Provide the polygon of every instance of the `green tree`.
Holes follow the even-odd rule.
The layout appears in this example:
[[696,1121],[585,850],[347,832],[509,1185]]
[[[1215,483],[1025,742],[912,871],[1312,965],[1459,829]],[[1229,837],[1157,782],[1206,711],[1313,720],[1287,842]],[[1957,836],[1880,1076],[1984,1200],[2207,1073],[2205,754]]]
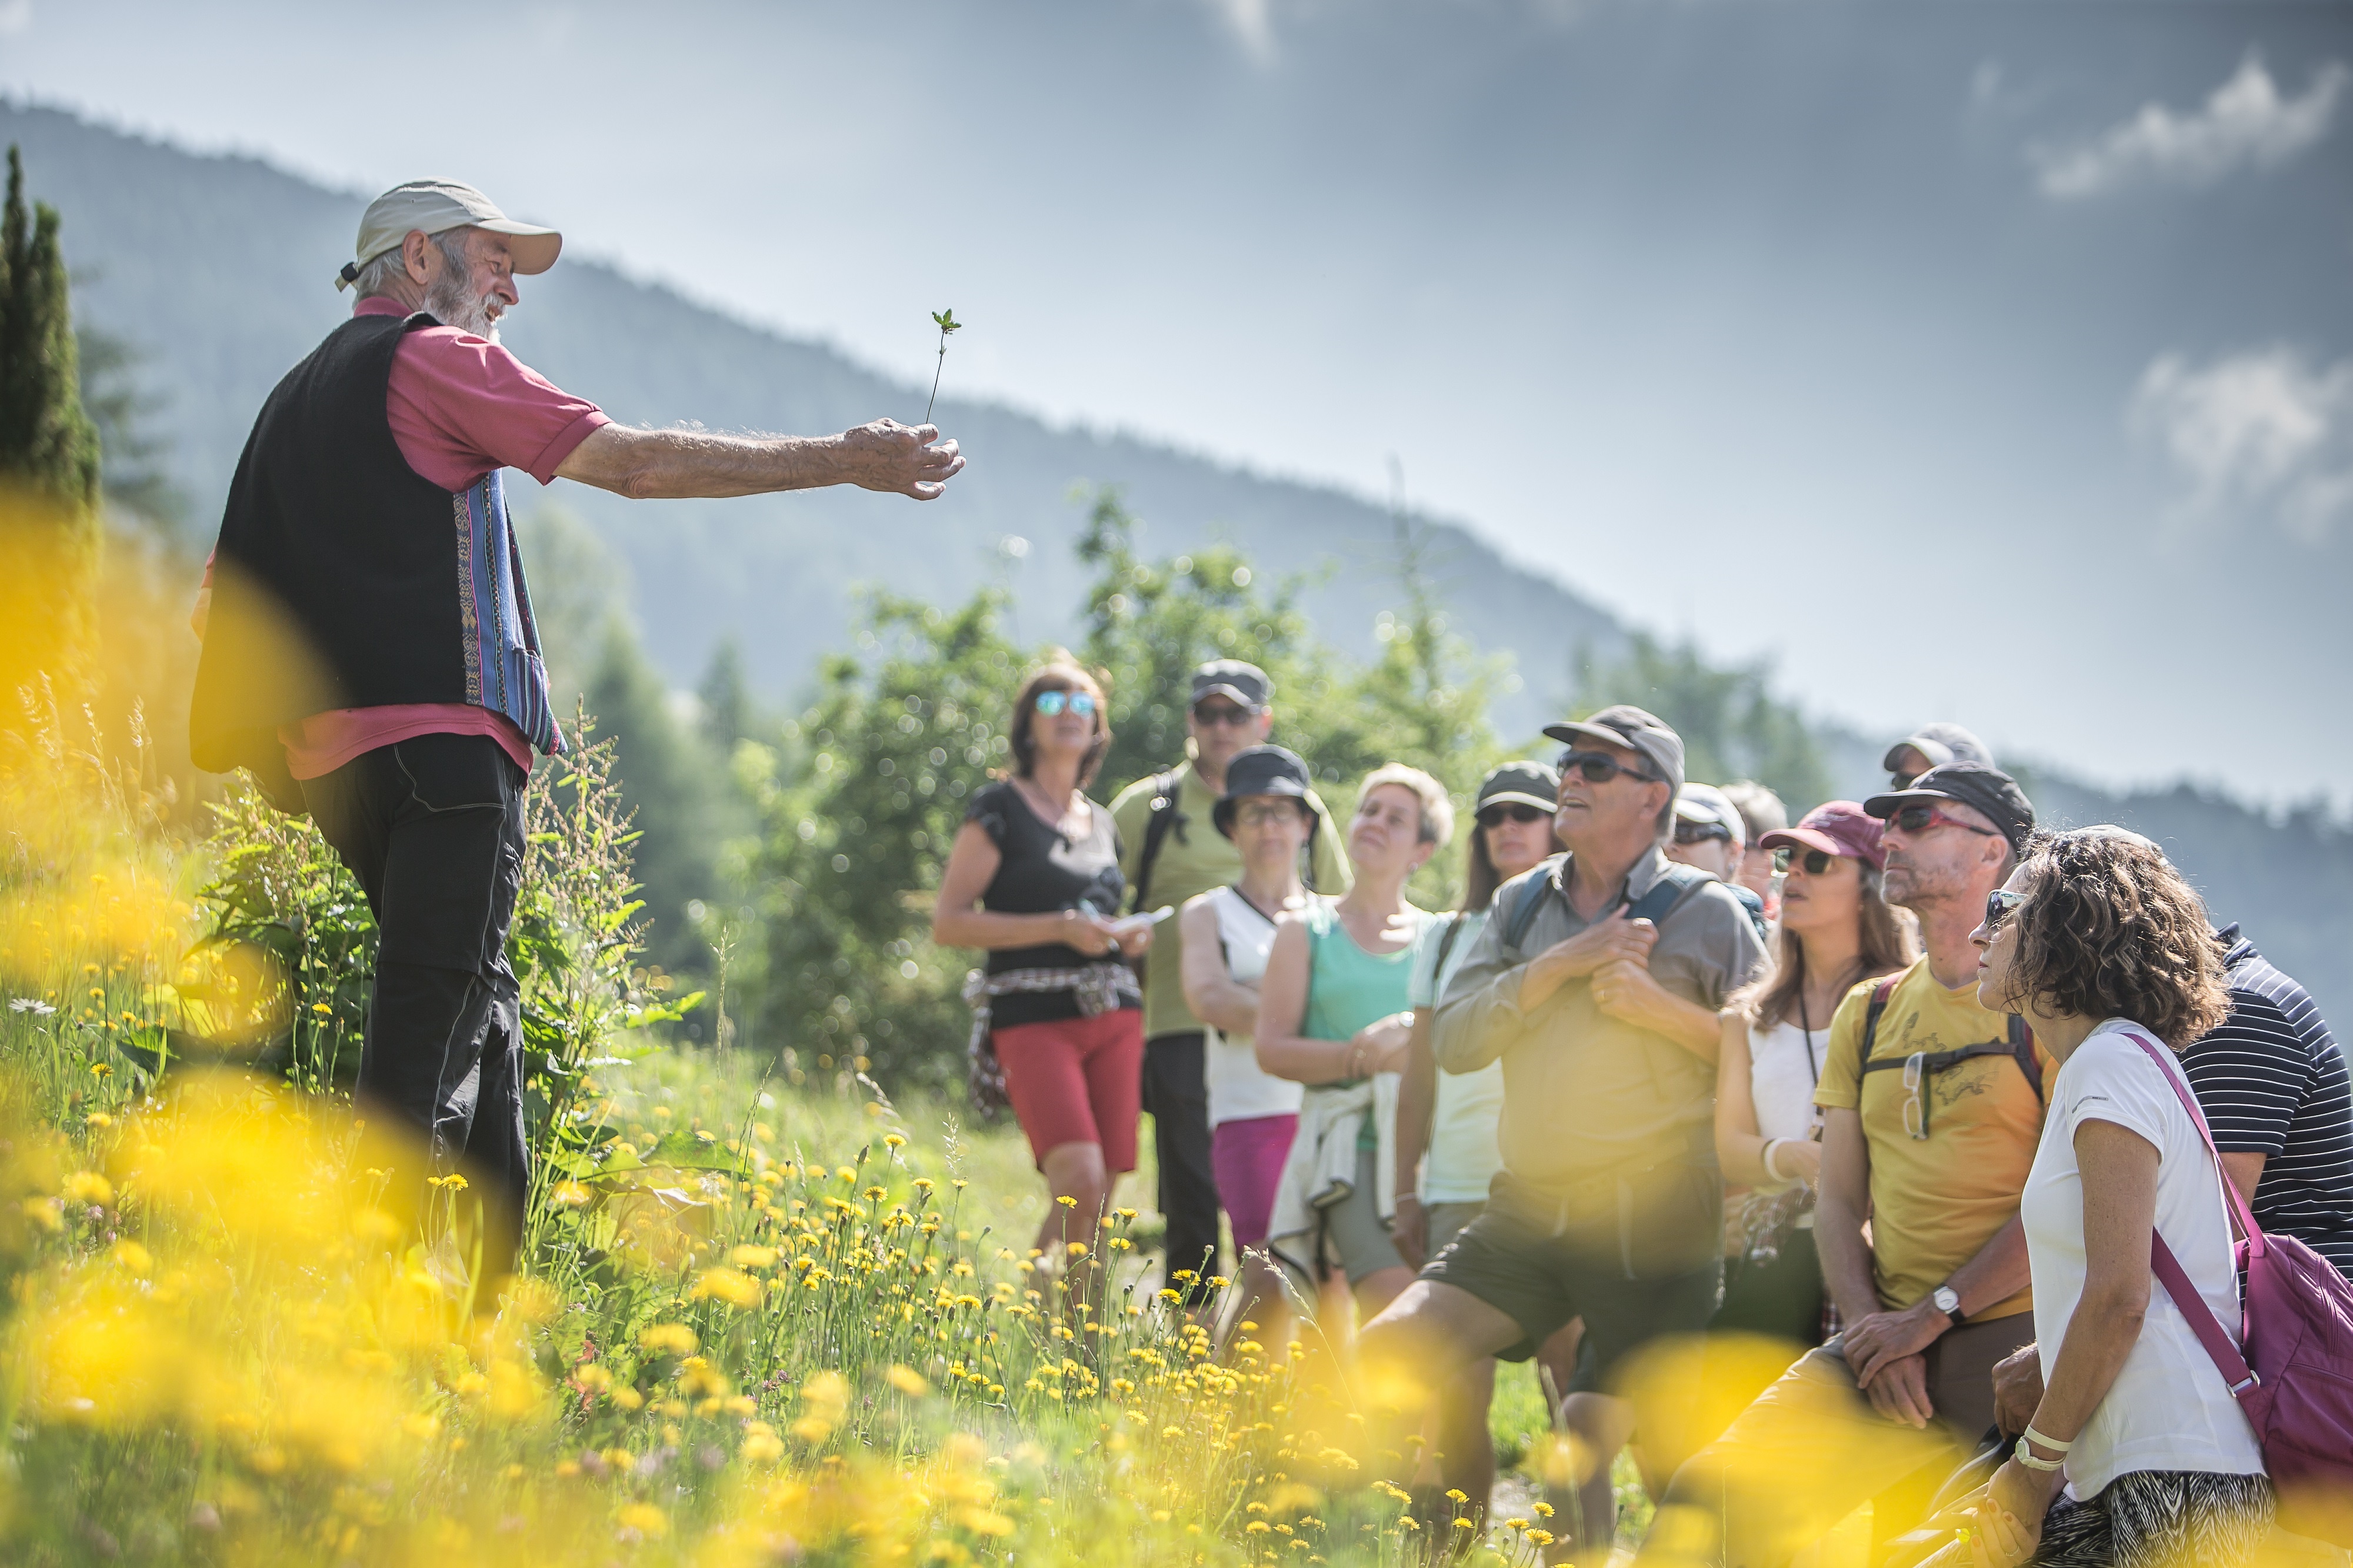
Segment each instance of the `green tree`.
[[970,792],[1007,761],[1008,709],[1024,662],[999,627],[1004,596],[992,588],[950,612],[880,593],[870,598],[854,651],[825,661],[815,701],[782,729],[777,748],[749,741],[737,747],[737,771],[752,792],[764,826],[759,852],[747,868],[750,895],[765,926],[765,985],[754,1023],[759,1038],[780,1046],[789,1076],[885,1069],[898,1079],[944,1085],[957,1078],[968,1018],[958,994],[970,955],[934,949],[926,939],[931,900]]
[[622,803],[639,835],[633,852],[648,922],[643,941],[649,959],[667,971],[702,974],[711,967],[709,949],[700,917],[724,894],[718,864],[729,837],[750,831],[754,823],[732,787],[723,757],[706,743],[698,727],[680,721],[671,710],[669,692],[626,622],[616,616],[607,622],[601,657],[588,682],[586,705],[616,744],[612,768]]
[[57,211],[42,203],[27,215],[21,156],[12,145],[5,207],[0,209],[0,549],[7,557],[0,565],[0,725],[16,725],[22,718],[15,691],[41,672],[64,687],[70,701],[80,701],[93,652],[93,584],[98,550],[99,442],[80,400],[78,353]]
[[1777,791],[1794,816],[1829,797],[1832,787],[1826,761],[1799,710],[1773,696],[1766,663],[1723,668],[1710,664],[1689,640],[1671,647],[1638,631],[1622,658],[1602,665],[1581,654],[1576,673],[1574,711],[1580,717],[1614,703],[1631,702],[1651,710],[1674,728],[1685,742],[1687,778],[1718,784],[1743,778],[1756,779]]

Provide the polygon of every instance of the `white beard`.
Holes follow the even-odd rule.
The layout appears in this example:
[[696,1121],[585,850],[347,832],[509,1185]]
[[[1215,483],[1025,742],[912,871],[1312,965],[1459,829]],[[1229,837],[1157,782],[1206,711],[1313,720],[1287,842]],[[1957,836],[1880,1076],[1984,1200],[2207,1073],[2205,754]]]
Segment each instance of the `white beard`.
[[423,308],[441,322],[494,343],[499,341],[497,321],[501,312],[493,297],[469,293],[467,279],[448,271],[427,290]]

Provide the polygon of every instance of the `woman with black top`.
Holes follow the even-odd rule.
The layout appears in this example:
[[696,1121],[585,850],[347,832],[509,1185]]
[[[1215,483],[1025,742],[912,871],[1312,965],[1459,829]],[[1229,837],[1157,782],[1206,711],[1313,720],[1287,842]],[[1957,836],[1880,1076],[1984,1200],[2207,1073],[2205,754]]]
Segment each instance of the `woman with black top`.
[[1008,733],[1014,770],[975,792],[944,872],[932,922],[937,944],[987,949],[987,964],[966,987],[976,1007],[976,1061],[1001,1067],[1004,1089],[1053,1196],[1036,1245],[1050,1258],[1076,1262],[1089,1255],[1071,1247],[1094,1245],[1118,1175],[1135,1168],[1142,1045],[1140,990],[1126,959],[1146,949],[1149,927],[1123,933],[1114,924],[1124,889],[1111,814],[1085,795],[1111,742],[1103,694],[1085,670],[1059,659],[1032,673],[1018,697]]

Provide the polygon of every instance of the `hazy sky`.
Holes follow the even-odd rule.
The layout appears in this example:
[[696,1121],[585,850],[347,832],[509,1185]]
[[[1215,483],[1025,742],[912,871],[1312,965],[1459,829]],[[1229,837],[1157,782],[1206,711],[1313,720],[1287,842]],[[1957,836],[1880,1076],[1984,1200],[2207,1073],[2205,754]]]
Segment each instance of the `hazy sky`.
[[963,318],[946,377],[1059,419],[1132,428],[1230,460],[1378,492],[1394,453],[1413,496],[1655,628],[1729,657],[1769,657],[1809,708],[1877,730],[1940,716],[2109,781],[2197,775],[2269,798],[2353,792],[2353,6],[1463,0],[1381,5],[1329,0],[1111,0],[876,5],[479,4],[376,7],[0,0],[0,89],[201,148],[246,150],[338,185],[370,191],[425,173],[470,178],[516,214],[563,225],[571,244],[749,318],[824,339],[912,381],[931,370],[931,309]]

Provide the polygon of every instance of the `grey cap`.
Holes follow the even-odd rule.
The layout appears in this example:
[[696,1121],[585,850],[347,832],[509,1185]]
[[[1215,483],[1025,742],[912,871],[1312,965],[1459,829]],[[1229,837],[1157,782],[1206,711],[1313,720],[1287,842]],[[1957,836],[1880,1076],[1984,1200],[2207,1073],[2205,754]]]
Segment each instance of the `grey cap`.
[[1505,763],[1489,772],[1478,788],[1473,814],[1492,805],[1519,803],[1550,812],[1557,808],[1560,776],[1556,768],[1546,763],[1522,760]]
[[1896,770],[1898,754],[1907,746],[1916,750],[1935,767],[1957,762],[1977,763],[1989,768],[1998,765],[1989,749],[1971,731],[1957,723],[1940,721],[1921,726],[1916,731],[1892,745],[1883,757],[1882,766],[1892,773]]
[[1734,845],[1745,847],[1747,838],[1746,822],[1736,805],[1725,791],[1714,785],[1699,783],[1686,783],[1678,793],[1675,804],[1675,816],[1679,821],[1720,825],[1726,829]]
[[1565,721],[1546,727],[1544,735],[1573,747],[1582,741],[1605,742],[1630,748],[1647,759],[1654,772],[1679,795],[1684,783],[1684,745],[1677,732],[1651,713],[1632,705],[1621,704],[1606,708],[1582,721]]
[[557,230],[512,220],[478,189],[456,181],[422,180],[405,183],[374,199],[364,213],[356,240],[354,260],[338,271],[336,286],[339,291],[352,285],[360,268],[385,252],[400,247],[409,231],[420,231],[429,236],[469,226],[508,237],[512,272],[524,276],[542,274],[554,266],[561,250],[562,237]]
[[1271,683],[1263,669],[1242,660],[1220,659],[1202,664],[1193,674],[1188,703],[1197,703],[1209,695],[1222,695],[1254,711],[1268,707]]

